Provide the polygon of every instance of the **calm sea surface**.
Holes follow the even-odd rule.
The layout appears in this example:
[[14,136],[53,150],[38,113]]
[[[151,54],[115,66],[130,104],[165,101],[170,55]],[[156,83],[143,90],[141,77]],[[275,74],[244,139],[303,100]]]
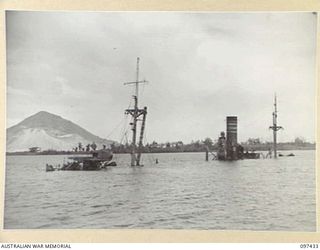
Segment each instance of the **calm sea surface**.
[[[315,151],[295,151],[296,156],[276,159],[244,160],[233,162],[204,161],[204,153],[148,154],[143,156],[144,167],[129,167],[130,155],[115,155],[118,166],[102,171],[91,172],[79,171],[67,171],[45,172],[45,163],[60,164],[68,156],[7,156],[6,163],[5,208],[4,229],[65,228],[96,228],[195,229],[238,230],[255,230],[316,231],[315,174]],[[159,158],[159,164],[155,164],[155,158]]]

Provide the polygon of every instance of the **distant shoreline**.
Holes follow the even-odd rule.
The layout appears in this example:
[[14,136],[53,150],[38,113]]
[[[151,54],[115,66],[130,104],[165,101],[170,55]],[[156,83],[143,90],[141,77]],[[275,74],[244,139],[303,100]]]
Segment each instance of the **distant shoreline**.
[[[93,153],[87,152],[83,152],[63,151],[52,151],[48,152],[6,152],[6,155],[9,156],[21,155],[25,156],[52,155],[90,155]],[[201,150],[199,151],[160,151],[146,152],[142,152],[143,154],[162,153],[198,153],[205,152],[205,150]],[[286,151],[305,150],[316,150],[316,148],[314,147],[301,147],[297,148],[285,148],[283,149],[279,148],[278,150],[279,154],[282,151]],[[130,152],[114,152],[114,154],[130,154]],[[268,149],[254,149],[254,151],[268,151]]]

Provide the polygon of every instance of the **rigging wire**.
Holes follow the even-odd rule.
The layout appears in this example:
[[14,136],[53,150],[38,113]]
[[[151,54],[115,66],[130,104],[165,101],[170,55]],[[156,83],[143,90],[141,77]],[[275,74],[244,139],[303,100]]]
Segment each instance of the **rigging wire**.
[[[121,145],[124,139],[125,137],[126,139],[126,144],[128,140],[127,141],[128,126],[129,128],[128,117],[129,117],[128,114],[124,114],[126,115],[125,117],[125,121],[121,134],[120,143]],[[132,100],[131,100],[129,105],[128,108],[129,109],[130,109],[132,102]]]
[[[128,123],[126,122],[124,126],[121,135],[122,133],[121,137],[120,142],[121,145],[124,139],[125,137],[126,139],[126,143],[128,140],[127,139],[128,127]],[[126,121],[128,120],[127,118]]]
[[124,116],[120,121],[120,123],[119,121],[116,125],[106,137],[107,138],[108,138],[114,133],[116,129],[120,127],[120,125],[124,122],[125,118]]
[[[124,117],[122,118],[121,122],[117,124],[116,128],[120,127],[123,121],[123,126],[121,130],[120,129],[120,134],[119,139],[120,139],[119,141],[121,145],[123,142],[124,137],[126,137],[126,142],[127,140],[128,124],[128,114],[126,113],[124,113]],[[132,100],[131,100],[128,106],[128,108],[129,110],[132,104]],[[112,134],[112,132],[114,132],[115,129],[111,130],[113,131],[108,135]],[[116,154],[115,156],[115,160],[117,158]]]
[[142,90],[140,94],[140,101],[142,99],[143,100],[144,91],[145,87],[145,84],[142,84]]
[[[127,117],[127,114],[124,114],[124,117],[121,118],[120,122],[116,124],[116,125],[106,137],[107,138],[111,135],[112,135],[115,130],[122,124]],[[132,99],[130,99],[130,102],[128,106],[128,110],[131,106],[132,104]]]
[[[123,122],[124,126],[120,133],[120,138],[124,138],[123,137],[123,133],[125,132],[127,124],[128,116],[129,115],[125,113],[123,117],[121,118],[120,123],[119,121],[116,125],[106,137],[107,138],[108,138],[116,131],[114,130],[118,129],[121,125]],[[127,109],[131,109],[130,108],[132,104],[132,99],[130,99],[130,102]],[[121,141],[123,139],[119,140]]]

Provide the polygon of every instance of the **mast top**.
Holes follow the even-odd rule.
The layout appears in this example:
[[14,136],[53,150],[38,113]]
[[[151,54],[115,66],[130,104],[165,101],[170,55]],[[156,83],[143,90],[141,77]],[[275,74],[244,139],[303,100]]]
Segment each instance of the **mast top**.
[[136,81],[128,82],[124,83],[124,85],[135,84],[135,94],[136,104],[138,107],[138,103],[139,89],[139,84],[142,83],[147,83],[147,81],[145,80],[140,81],[139,78],[139,69],[140,59],[138,56],[137,58],[136,75]]

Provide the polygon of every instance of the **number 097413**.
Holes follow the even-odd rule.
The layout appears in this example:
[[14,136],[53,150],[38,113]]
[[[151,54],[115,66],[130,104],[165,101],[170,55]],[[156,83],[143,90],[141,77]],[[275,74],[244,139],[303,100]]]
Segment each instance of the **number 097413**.
[[300,248],[305,249],[317,249],[318,248],[318,244],[300,244]]

